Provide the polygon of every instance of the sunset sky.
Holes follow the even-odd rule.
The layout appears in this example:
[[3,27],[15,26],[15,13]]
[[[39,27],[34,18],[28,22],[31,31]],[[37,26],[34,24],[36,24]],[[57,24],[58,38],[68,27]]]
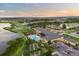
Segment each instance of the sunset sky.
[[38,3],[0,3],[0,17],[5,16],[5,17],[9,16],[10,17],[15,16],[13,17],[22,16],[20,17],[27,16],[79,16],[79,4],[77,3],[40,3],[42,4]]

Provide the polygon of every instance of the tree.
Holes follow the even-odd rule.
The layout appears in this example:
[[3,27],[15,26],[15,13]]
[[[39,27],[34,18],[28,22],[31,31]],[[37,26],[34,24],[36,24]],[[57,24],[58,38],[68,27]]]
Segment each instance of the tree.
[[47,56],[51,56],[51,55],[53,51],[52,47],[48,46],[50,47],[48,48],[46,53],[44,54]]
[[51,40],[50,41],[49,39],[48,44],[51,44]]
[[63,23],[62,29],[66,29],[66,25],[64,24]]

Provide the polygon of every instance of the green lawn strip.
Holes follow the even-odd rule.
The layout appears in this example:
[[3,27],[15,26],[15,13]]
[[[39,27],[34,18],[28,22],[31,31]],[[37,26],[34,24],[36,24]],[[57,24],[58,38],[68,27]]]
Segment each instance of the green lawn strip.
[[17,33],[18,32],[14,29],[9,27],[5,27],[4,29],[9,31]]
[[32,33],[36,33],[35,32],[32,28],[27,28],[21,27],[21,29],[18,29],[18,26],[16,30],[16,28],[6,27],[4,29],[9,31],[17,33],[17,31],[18,31],[24,34]]
[[22,52],[20,55],[22,55],[24,46],[21,46],[21,47],[17,49],[17,51],[13,54],[11,55],[14,56],[19,56],[19,53]]
[[77,41],[79,41],[79,38],[77,37],[72,36],[67,34],[64,34],[64,35],[69,37]]
[[13,56],[16,55],[14,56],[19,55],[19,52],[23,52],[24,48],[25,41],[23,42],[22,42],[21,46],[18,46],[17,50],[13,55],[12,53]]

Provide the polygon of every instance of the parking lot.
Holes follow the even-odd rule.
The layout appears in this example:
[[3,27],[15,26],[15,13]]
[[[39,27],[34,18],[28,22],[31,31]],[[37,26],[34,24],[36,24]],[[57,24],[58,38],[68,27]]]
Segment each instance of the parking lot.
[[54,43],[52,44],[56,47],[56,51],[58,51],[60,55],[65,56],[79,56],[79,50],[77,50],[61,42],[56,42],[58,43]]

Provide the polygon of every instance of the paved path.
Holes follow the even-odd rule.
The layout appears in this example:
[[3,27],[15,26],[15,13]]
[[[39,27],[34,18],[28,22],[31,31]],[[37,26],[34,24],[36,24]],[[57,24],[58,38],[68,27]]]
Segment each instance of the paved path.
[[8,31],[3,29],[5,27],[10,27],[10,24],[8,23],[0,23],[0,54],[4,52],[9,45],[7,43],[8,41],[13,40],[19,38],[19,34]]

